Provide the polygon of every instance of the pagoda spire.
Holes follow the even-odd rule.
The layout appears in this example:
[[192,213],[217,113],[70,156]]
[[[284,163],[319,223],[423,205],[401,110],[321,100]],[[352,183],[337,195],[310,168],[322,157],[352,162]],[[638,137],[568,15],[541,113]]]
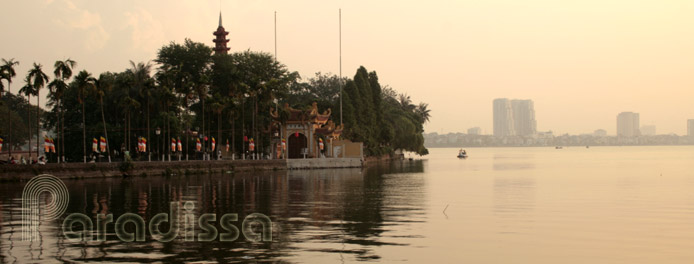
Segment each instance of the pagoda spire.
[[230,49],[230,48],[226,46],[229,41],[230,40],[225,37],[230,33],[226,31],[222,25],[222,15],[220,10],[219,19],[219,24],[217,30],[212,34],[216,37],[213,41],[215,44],[215,49],[214,47],[215,54],[227,54]]

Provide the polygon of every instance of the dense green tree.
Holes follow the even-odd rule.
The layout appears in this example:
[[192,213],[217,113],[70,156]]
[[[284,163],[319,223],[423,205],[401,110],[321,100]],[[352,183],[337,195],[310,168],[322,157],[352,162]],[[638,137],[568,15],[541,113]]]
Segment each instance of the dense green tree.
[[[11,88],[12,78],[16,77],[16,72],[14,68],[15,66],[19,65],[19,61],[14,61],[14,59],[7,60],[3,58],[2,61],[2,65],[0,65],[0,98],[2,98],[2,93],[4,90],[4,86],[2,83],[3,79],[7,81],[7,93],[11,95]],[[9,136],[8,140],[9,150],[9,155],[12,155],[13,146],[12,131],[13,123],[11,116],[11,108],[7,107],[7,115],[10,120],[8,123],[9,125],[9,130],[8,132]]]
[[[183,112],[180,118],[186,125],[186,150],[190,149],[188,137],[190,129],[190,105],[196,94],[199,102],[206,97],[207,87],[209,83],[210,65],[212,61],[212,49],[202,43],[196,42],[186,39],[184,43],[180,44],[173,42],[161,48],[158,52],[156,62],[160,64],[159,71],[168,72],[173,80],[172,82],[175,92],[183,102]],[[202,115],[203,111],[198,113]]]
[[297,106],[303,106],[310,105],[315,101],[320,109],[324,109],[331,108],[335,116],[339,119],[339,101],[341,80],[343,83],[350,79],[346,78],[342,80],[337,76],[332,74],[324,74],[319,72],[313,77],[308,79],[307,82],[301,82],[299,77],[294,78],[292,83],[289,84],[289,93],[285,99]]
[[413,105],[410,97],[404,94],[398,94],[388,87],[384,88],[379,84],[376,72],[369,73],[364,67],[360,67],[352,80],[346,82],[343,94],[343,110],[345,129],[344,136],[350,140],[364,142],[366,155],[381,155],[391,153],[396,150],[411,151],[424,156],[428,152],[423,145],[423,123],[429,120],[430,112],[427,104]]
[[[28,139],[29,134],[34,135],[35,131],[29,131],[27,127],[29,123],[29,114],[35,112],[35,106],[31,105],[26,99],[21,96],[8,93],[0,99],[0,113],[7,113],[0,116],[0,123],[7,124],[12,126],[14,135],[13,136],[13,141],[5,140],[3,144],[3,151],[7,150],[9,152],[21,147]],[[7,134],[8,127],[3,127],[2,134]]]

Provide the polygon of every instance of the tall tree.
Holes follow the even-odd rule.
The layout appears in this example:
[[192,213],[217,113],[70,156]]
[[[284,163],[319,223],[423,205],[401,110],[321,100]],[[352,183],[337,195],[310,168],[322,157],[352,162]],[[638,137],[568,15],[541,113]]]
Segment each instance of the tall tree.
[[[204,44],[186,39],[183,45],[173,42],[161,48],[158,52],[156,62],[160,64],[160,71],[165,71],[170,72],[173,76],[174,91],[178,94],[183,104],[182,107],[184,111],[181,117],[181,123],[186,124],[186,150],[191,149],[188,148],[190,125],[190,104],[195,94],[198,94],[198,99],[202,98],[199,92],[207,89],[201,89],[202,85],[208,83],[208,77],[210,64],[212,60],[212,49]],[[188,157],[188,153],[186,153],[186,160]]]
[[49,79],[47,75],[42,71],[42,65],[34,63],[33,68],[29,72],[29,78],[32,79],[32,84],[34,87],[34,94],[37,99],[37,119],[36,117],[37,125],[37,131],[36,154],[38,159],[40,147],[40,140],[38,140],[40,133],[40,122],[41,118],[40,109],[41,111],[40,102],[40,90],[48,83]]
[[[27,96],[27,100],[29,105],[31,105],[30,103],[30,99],[31,95],[35,94],[34,87],[32,84],[31,76],[28,74],[25,78],[25,84],[19,91],[19,93],[24,95]],[[28,122],[27,122],[29,135],[28,140],[29,145],[28,143],[29,149],[28,148],[29,155],[29,159],[31,156],[31,140],[32,136],[31,121],[31,110],[29,107],[28,114]]]
[[[168,140],[175,137],[174,135],[180,135],[177,133],[171,133],[171,125],[172,121],[177,128],[177,111],[174,111],[179,108],[176,107],[178,99],[173,91],[175,72],[171,71],[165,71],[161,70],[156,73],[155,77],[158,83],[157,88],[157,97],[160,103],[160,107],[164,110],[159,112],[164,120],[165,136],[162,138],[167,139],[163,142],[168,142]],[[169,147],[166,147],[166,143],[164,148],[169,160],[171,160],[171,151]],[[174,131],[182,131],[179,129],[174,129]]]
[[[257,149],[262,151],[264,143],[269,143],[269,137],[258,133],[258,127],[268,127],[270,120],[266,115],[258,116],[258,109],[267,109],[273,106],[273,100],[276,98],[285,98],[289,93],[289,85],[300,76],[295,73],[290,73],[286,68],[286,66],[276,61],[273,56],[267,53],[261,53],[246,51],[241,53],[236,53],[232,55],[235,64],[234,75],[235,82],[234,86],[238,94],[247,94],[254,99],[254,104],[251,105],[251,118],[252,136],[259,147]],[[246,116],[242,114],[242,119]],[[242,109],[244,104],[242,100]]]
[[82,109],[81,113],[82,117],[83,141],[82,139],[83,149],[83,162],[86,163],[87,161],[86,135],[85,107],[85,101],[88,94],[93,91],[96,87],[96,79],[89,73],[85,70],[82,70],[75,78],[76,86],[78,97],[78,101],[81,105]]
[[60,132],[59,139],[59,147],[60,157],[58,158],[58,162],[65,162],[64,145],[65,138],[64,135],[64,118],[62,112],[62,97],[65,91],[68,87],[67,80],[70,79],[73,73],[73,69],[76,65],[76,62],[70,59],[63,61],[56,61],[54,65],[54,73],[56,77],[48,86],[51,95],[56,101],[56,107],[58,107],[57,116],[57,123],[56,130]]
[[111,160],[110,142],[109,140],[106,122],[104,111],[104,104],[103,99],[106,94],[111,92],[111,90],[114,84],[114,78],[113,74],[109,73],[102,73],[96,83],[96,87],[95,91],[96,95],[99,99],[99,103],[101,112],[102,122],[104,135],[106,142],[106,146],[108,161],[110,164]]
[[423,122],[424,123],[429,122],[430,116],[431,109],[428,109],[428,104],[426,103],[421,103],[416,107],[415,112],[420,117]]
[[[127,70],[133,77],[134,85],[140,96],[146,98],[146,114],[147,136],[147,140],[150,140],[150,97],[152,96],[152,92],[154,84],[150,74],[151,70],[151,66],[149,62],[145,63],[141,62],[137,64],[130,60],[131,68]],[[152,148],[148,148],[148,155],[148,159],[151,160],[151,151],[149,151]]]
[[14,68],[15,66],[19,65],[19,61],[14,61],[14,59],[10,59],[9,61],[5,59],[2,59],[2,65],[0,65],[0,99],[2,96],[2,92],[4,92],[4,86],[2,83],[3,79],[7,81],[8,85],[8,93],[11,93],[10,87],[12,82],[12,78],[16,77],[16,72]]
[[[225,106],[224,99],[220,94],[217,93],[212,96],[211,101],[210,107],[215,114],[216,114],[218,118],[217,123],[217,139],[218,143],[216,148],[218,149],[222,142],[222,113],[224,109]],[[211,153],[214,154],[215,152]],[[213,156],[217,157],[216,155]]]
[[[19,65],[19,61],[14,61],[14,59],[7,60],[3,58],[2,61],[3,65],[0,65],[0,76],[1,74],[0,83],[0,98],[2,95],[2,91],[5,91],[2,83],[2,79],[4,79],[8,82],[7,89],[7,93],[11,95],[11,88],[12,78],[16,77],[16,72],[14,68],[15,66]],[[11,156],[13,148],[12,133],[12,120],[9,123],[9,138],[8,142],[9,150],[9,156]],[[8,107],[8,117],[12,116],[11,115],[11,108]]]

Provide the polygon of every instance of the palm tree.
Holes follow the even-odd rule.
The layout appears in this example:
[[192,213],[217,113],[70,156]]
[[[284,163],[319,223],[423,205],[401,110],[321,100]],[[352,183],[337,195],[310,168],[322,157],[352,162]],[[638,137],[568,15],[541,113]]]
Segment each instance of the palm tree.
[[[26,83],[19,91],[19,93],[24,95],[28,97],[27,101],[30,102],[30,96],[35,93],[34,92],[34,87],[32,84],[31,79],[29,74],[25,78],[25,83]],[[29,107],[28,112],[28,120],[29,144],[29,159],[31,156],[31,139],[32,135],[31,124],[31,104],[29,103]]]
[[[156,73],[156,79],[158,80],[157,91],[157,97],[164,111],[163,113],[159,113],[165,118],[165,130],[163,138],[167,139],[170,138],[174,138],[170,131],[170,126],[171,120],[175,120],[175,114],[171,111],[173,103],[177,100],[176,96],[173,90],[174,86],[174,81],[173,81],[175,74],[172,70],[168,69],[163,69]],[[164,147],[165,151],[161,154],[168,153],[168,159],[171,160],[171,152],[169,147]],[[168,142],[166,139],[164,142]]]
[[40,142],[38,139],[40,132],[40,121],[41,117],[40,112],[41,108],[40,107],[40,98],[39,94],[41,89],[47,84],[49,79],[47,75],[42,71],[42,65],[34,63],[33,65],[34,67],[29,72],[29,78],[33,81],[32,85],[34,86],[34,95],[36,96],[37,100],[37,140],[36,144],[37,148],[36,152],[37,154],[37,160],[39,156]]
[[108,159],[109,164],[111,162],[110,149],[109,145],[110,143],[107,132],[106,124],[105,120],[104,107],[103,99],[104,95],[112,89],[114,80],[113,81],[112,75],[108,74],[101,74],[97,82],[97,88],[95,92],[99,99],[99,101],[101,112],[104,135],[106,142],[106,147]]
[[[142,62],[136,64],[130,60],[131,68],[127,70],[133,77],[135,87],[140,95],[147,98],[146,112],[147,118],[146,117],[147,127],[147,139],[150,140],[150,101],[152,86],[150,73],[151,71],[151,65],[148,61],[146,64]],[[151,151],[147,151],[148,153],[148,160],[151,161]]]
[[76,66],[76,62],[70,59],[63,61],[56,61],[54,65],[54,73],[56,77],[48,86],[49,89],[52,95],[56,100],[56,105],[58,108],[57,126],[56,130],[60,131],[61,138],[60,139],[59,144],[63,144],[59,148],[61,152],[58,162],[64,162],[64,126],[62,110],[61,99],[65,91],[68,87],[66,82],[72,75],[72,69]]
[[429,122],[430,116],[431,109],[428,109],[428,104],[426,103],[421,103],[416,107],[415,112],[420,116],[423,123]]
[[412,112],[415,108],[416,106],[412,104],[411,97],[405,94],[399,94],[399,102],[401,106],[402,109],[407,112]]
[[0,97],[2,96],[2,92],[4,92],[4,84],[2,82],[3,79],[7,79],[6,75],[7,76],[8,75],[3,68],[0,68]]
[[[222,139],[222,113],[224,109],[225,105],[223,101],[224,99],[222,96],[217,93],[212,98],[212,102],[210,107],[215,114],[216,114],[218,118],[217,123],[218,126],[217,131],[217,140],[220,142],[216,145],[221,145]],[[219,149],[219,146],[215,148]],[[215,157],[217,157],[216,154]]]
[[[54,80],[49,83],[48,87],[51,97],[55,104],[54,104],[57,109],[57,118],[56,131],[60,132],[59,138],[60,139],[59,144],[64,140],[60,137],[62,135],[61,124],[62,124],[61,119],[61,104],[60,100],[65,91],[68,87],[67,83],[61,78],[56,77]],[[58,157],[58,162],[64,161],[64,158]],[[59,153],[61,150],[64,154],[64,149],[59,146]]]
[[78,94],[78,100],[82,107],[83,134],[83,162],[86,163],[86,133],[85,110],[85,101],[87,94],[95,89],[96,85],[96,79],[92,77],[90,73],[83,69],[75,78],[76,86]]
[[139,102],[128,95],[124,96],[119,103],[119,105],[121,108],[126,110],[126,114],[124,122],[125,133],[124,134],[124,142],[126,146],[126,149],[129,153],[130,149],[130,128],[131,112],[134,110],[139,108],[140,106]]
[[18,65],[20,63],[11,58],[8,62],[8,60],[4,59],[2,59],[2,65],[0,65],[0,99],[2,96],[2,92],[4,92],[4,87],[2,83],[2,79],[6,80],[8,84],[8,93],[11,93],[10,86],[12,82],[12,78],[16,76],[16,71],[15,73],[14,67]]
[[[197,92],[199,100],[201,101],[202,105],[202,129],[201,133],[205,136],[205,113],[206,109],[205,106],[205,102],[207,99],[207,94],[208,88],[206,83],[200,83],[195,86],[195,91]],[[206,155],[206,142],[202,141],[203,147],[203,159],[205,159]]]
[[[2,59],[3,65],[0,65],[0,74],[2,75],[0,79],[0,98],[2,95],[2,91],[4,91],[4,87],[1,80],[4,79],[6,80],[8,84],[7,86],[8,90],[7,92],[11,95],[11,88],[12,78],[16,76],[16,71],[15,73],[14,67],[20,63],[12,59],[8,60]],[[8,143],[9,149],[9,155],[11,158],[12,154],[13,145],[12,142],[12,123],[10,120],[9,125],[9,139]],[[11,114],[11,110],[8,106],[8,111],[7,115],[9,118]]]

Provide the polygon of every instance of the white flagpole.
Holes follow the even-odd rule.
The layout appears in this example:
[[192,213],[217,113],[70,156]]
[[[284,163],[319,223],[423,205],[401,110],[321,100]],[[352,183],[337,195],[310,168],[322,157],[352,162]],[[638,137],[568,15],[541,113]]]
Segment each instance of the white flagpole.
[[342,81],[342,66],[341,45],[341,9],[339,9],[339,73],[340,93],[340,124],[343,124],[343,115],[342,98],[343,88]]
[[274,15],[274,33],[275,55],[275,61],[277,61],[277,19],[276,15],[277,13],[275,10]]

